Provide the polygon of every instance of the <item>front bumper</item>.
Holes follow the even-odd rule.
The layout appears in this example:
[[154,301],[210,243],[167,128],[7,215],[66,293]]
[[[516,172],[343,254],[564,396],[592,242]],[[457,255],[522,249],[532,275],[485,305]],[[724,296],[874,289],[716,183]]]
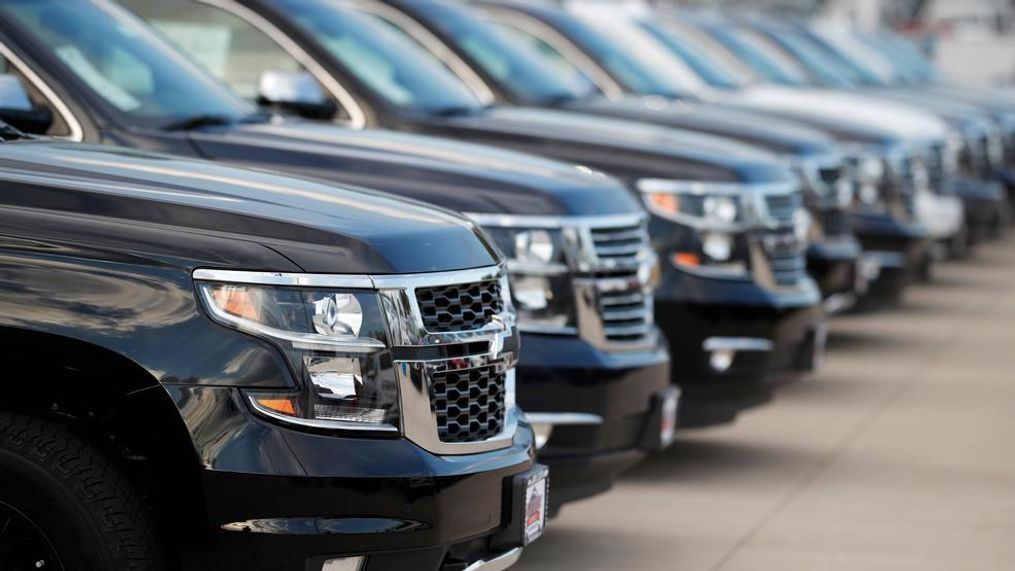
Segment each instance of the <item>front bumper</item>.
[[748,280],[728,280],[711,278],[676,271],[669,272],[656,296],[656,320],[669,339],[671,354],[684,356],[673,368],[671,378],[682,390],[680,417],[680,427],[705,426],[733,421],[740,411],[766,402],[771,398],[773,384],[811,369],[824,341],[824,316],[817,287],[809,279],[793,290],[769,291]]
[[539,462],[550,466],[552,475],[551,513],[555,513],[563,504],[592,496],[609,489],[619,474],[642,459],[647,451],[659,448],[662,396],[670,387],[670,357],[663,342],[652,350],[610,353],[603,352],[576,337],[530,334],[523,333],[523,347],[518,367],[518,401],[545,442],[539,451]]
[[866,273],[869,281],[866,295],[860,300],[865,306],[894,304],[898,301],[921,267],[929,259],[932,237],[921,224],[900,221],[887,214],[871,212],[853,212],[851,216],[851,224],[864,252],[861,261],[862,270]]
[[524,544],[512,515],[519,501],[512,489],[512,480],[535,466],[533,436],[527,424],[522,425],[508,448],[492,452],[457,456],[436,456],[401,438],[357,438],[297,431],[266,422],[249,413],[236,391],[221,387],[168,387],[185,418],[203,467],[201,475],[206,517],[207,543],[183,554],[187,568],[239,568],[320,570],[326,559],[365,555],[365,571],[382,571],[407,568],[436,571],[507,556]]

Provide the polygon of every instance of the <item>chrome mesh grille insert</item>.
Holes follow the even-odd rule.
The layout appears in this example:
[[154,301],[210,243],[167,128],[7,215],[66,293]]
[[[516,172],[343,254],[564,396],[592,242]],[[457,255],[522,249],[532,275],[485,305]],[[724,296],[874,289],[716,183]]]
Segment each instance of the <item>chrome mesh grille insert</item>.
[[632,225],[590,228],[595,254],[601,260],[609,260],[618,269],[607,272],[600,272],[596,277],[598,296],[597,307],[606,341],[613,343],[643,342],[654,330],[652,295],[644,293],[638,276],[639,256],[650,247],[646,223],[643,221]]
[[442,442],[453,443],[480,442],[495,436],[503,430],[505,419],[505,387],[506,373],[498,371],[495,366],[481,367],[431,373],[431,390],[432,402],[437,416],[438,436]]
[[425,329],[430,332],[437,333],[464,331],[478,329],[491,322],[493,316],[499,314],[504,308],[500,283],[497,279],[475,283],[416,289],[416,296]]

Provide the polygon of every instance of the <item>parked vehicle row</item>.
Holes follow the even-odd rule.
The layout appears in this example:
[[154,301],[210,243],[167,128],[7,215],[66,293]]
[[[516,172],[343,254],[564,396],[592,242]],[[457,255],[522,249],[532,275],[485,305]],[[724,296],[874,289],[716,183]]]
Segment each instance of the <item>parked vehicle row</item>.
[[554,5],[491,0],[468,4],[442,0],[0,0],[0,177],[8,183],[0,215],[0,330],[14,360],[0,417],[0,508],[11,540],[0,539],[1,569],[301,568],[313,571],[498,570],[511,566],[563,505],[607,491],[626,468],[673,443],[678,429],[727,423],[821,365],[829,313],[898,302],[910,281],[1006,230],[1015,179],[1015,103],[1009,95],[948,85],[902,39],[847,29],[589,2]]

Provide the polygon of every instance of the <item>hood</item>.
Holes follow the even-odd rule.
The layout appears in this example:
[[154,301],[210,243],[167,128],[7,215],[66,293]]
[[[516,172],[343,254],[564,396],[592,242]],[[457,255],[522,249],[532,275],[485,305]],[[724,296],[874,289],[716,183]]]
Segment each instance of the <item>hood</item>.
[[972,104],[955,100],[919,89],[889,87],[887,88],[876,88],[864,91],[864,94],[878,99],[906,104],[933,113],[942,119],[951,127],[962,130],[971,129],[989,129],[992,118],[987,110]]
[[878,130],[913,143],[925,143],[932,140],[943,140],[947,133],[947,125],[934,115],[906,105],[874,99],[860,95],[834,90],[788,88],[770,85],[751,87],[735,93],[730,101],[751,108],[772,111],[791,117],[801,116],[832,125],[854,125]]
[[798,158],[838,153],[835,140],[823,132],[792,121],[703,102],[671,101],[660,98],[628,96],[621,99],[600,98],[579,101],[567,106],[570,110],[640,121],[657,125],[689,130],[727,138],[757,147],[778,155],[791,155]]
[[[4,193],[4,206],[29,210],[39,216],[73,216],[74,221],[92,221],[107,229],[125,252],[158,253],[160,258],[174,257],[183,266],[203,265],[273,271],[293,271],[293,264],[310,273],[412,273],[461,269],[492,265],[499,260],[470,223],[454,214],[375,192],[343,188],[290,177],[217,165],[210,163],[107,147],[33,141],[0,144],[0,177],[8,187],[21,187],[25,191]],[[93,235],[74,236],[69,228],[68,240],[93,245]],[[245,267],[258,249],[257,267]]]
[[243,125],[193,132],[191,139],[205,157],[244,165],[277,168],[284,171],[346,184],[360,185],[431,203],[462,212],[526,215],[599,215],[638,212],[639,208],[622,185],[609,177],[570,165],[494,148],[384,130],[355,130],[324,123],[293,121],[276,121],[271,123]]
[[689,131],[658,127],[646,123],[616,119],[607,119],[571,112],[519,107],[497,107],[482,113],[453,117],[433,117],[422,120],[416,127],[444,136],[505,146],[605,171],[625,179],[656,177],[690,180],[762,183],[793,181],[793,175],[784,162],[768,152],[727,139]]

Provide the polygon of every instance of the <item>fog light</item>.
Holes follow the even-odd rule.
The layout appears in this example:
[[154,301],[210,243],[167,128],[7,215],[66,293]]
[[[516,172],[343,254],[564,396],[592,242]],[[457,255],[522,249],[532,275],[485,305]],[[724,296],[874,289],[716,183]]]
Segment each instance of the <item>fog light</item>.
[[731,349],[719,349],[711,352],[709,362],[711,368],[718,373],[724,373],[730,368],[736,355],[736,351]]
[[711,259],[722,262],[729,260],[732,252],[732,242],[730,236],[726,234],[710,233],[704,236],[702,242],[702,249]]
[[544,447],[552,435],[553,429],[553,425],[548,423],[545,424],[541,423],[535,423],[531,425],[535,435],[536,449],[538,450]]
[[516,276],[512,283],[512,290],[515,299],[523,309],[535,311],[542,310],[547,308],[552,297],[550,290],[550,283],[546,278],[535,276]]
[[326,560],[323,565],[321,571],[360,571],[364,568],[365,558],[363,557],[348,557],[346,558],[338,558]]

